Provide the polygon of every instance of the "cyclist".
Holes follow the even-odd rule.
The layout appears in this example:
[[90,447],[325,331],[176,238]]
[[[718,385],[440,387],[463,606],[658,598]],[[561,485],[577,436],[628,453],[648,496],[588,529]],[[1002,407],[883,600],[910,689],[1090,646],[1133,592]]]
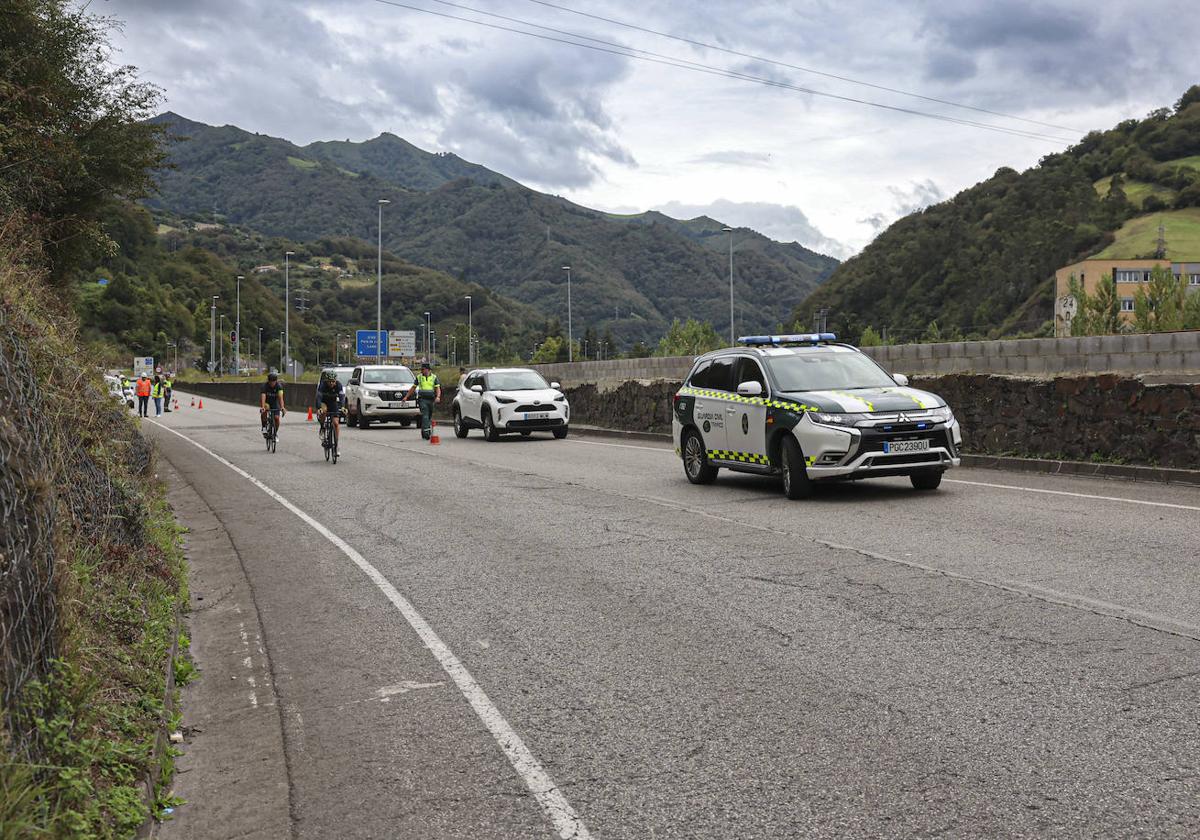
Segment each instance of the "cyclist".
[[333,422],[335,444],[340,438],[340,413],[345,401],[345,391],[334,370],[327,369],[323,371],[316,393],[318,404],[318,415],[320,422],[318,428],[319,435],[324,427],[324,422]]
[[279,381],[278,374],[272,370],[268,375],[267,380],[262,387],[260,397],[260,416],[263,435],[267,437],[267,430],[268,416],[272,420],[277,437],[280,423],[280,417],[286,414],[283,383]]

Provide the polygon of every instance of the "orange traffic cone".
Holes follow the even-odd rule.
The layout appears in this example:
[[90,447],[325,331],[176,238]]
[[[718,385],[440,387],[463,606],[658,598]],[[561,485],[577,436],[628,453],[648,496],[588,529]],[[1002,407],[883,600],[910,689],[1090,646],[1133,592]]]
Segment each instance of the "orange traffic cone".
[[440,445],[440,437],[437,432],[436,425],[436,421],[431,420],[431,430],[430,445]]
[[309,422],[313,421],[314,417],[313,410],[310,405],[308,409],[306,421]]
[[203,402],[201,397],[197,407],[199,409],[203,409]]

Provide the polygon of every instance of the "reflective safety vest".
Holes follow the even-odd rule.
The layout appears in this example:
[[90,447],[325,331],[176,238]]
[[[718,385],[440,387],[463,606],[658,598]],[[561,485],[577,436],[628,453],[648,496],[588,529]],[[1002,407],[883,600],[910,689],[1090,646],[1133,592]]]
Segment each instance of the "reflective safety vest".
[[163,395],[163,387],[161,383],[153,383],[151,391],[151,396],[155,398],[161,398]]
[[168,390],[173,389],[173,379],[168,378],[163,381],[163,387]]
[[436,375],[432,374],[427,376],[422,374],[417,374],[416,379],[416,385],[419,395],[434,395],[440,384]]
[[143,379],[138,379],[136,386],[136,392],[137,396],[142,397],[142,396],[149,397],[151,393],[151,384],[149,380]]

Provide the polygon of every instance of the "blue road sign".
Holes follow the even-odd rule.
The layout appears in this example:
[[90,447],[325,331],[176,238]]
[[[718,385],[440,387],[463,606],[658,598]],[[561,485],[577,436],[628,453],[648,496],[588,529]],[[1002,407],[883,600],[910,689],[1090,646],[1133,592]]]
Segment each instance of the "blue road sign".
[[[388,332],[384,330],[379,331],[377,335],[375,330],[356,330],[356,353],[360,356],[367,356],[386,355],[387,339]],[[379,347],[383,347],[385,352],[380,353]]]
[[101,286],[106,286],[109,284],[109,280],[106,278],[101,278],[96,282]]

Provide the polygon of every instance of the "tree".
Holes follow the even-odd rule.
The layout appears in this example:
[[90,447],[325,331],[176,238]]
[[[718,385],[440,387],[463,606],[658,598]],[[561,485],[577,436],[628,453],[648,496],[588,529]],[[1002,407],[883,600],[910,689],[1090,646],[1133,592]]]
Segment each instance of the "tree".
[[673,322],[667,333],[660,341],[655,354],[659,356],[695,356],[723,346],[724,342],[709,322],[698,322],[690,318],[682,324],[677,318]]
[[1155,266],[1151,271],[1150,282],[1144,287],[1137,289],[1134,300],[1134,328],[1140,332],[1162,332],[1182,329],[1188,305],[1187,279],[1181,275],[1177,276],[1167,267]]
[[157,87],[137,81],[135,67],[111,65],[112,52],[106,40],[113,21],[81,11],[65,0],[7,0],[0,16],[0,162],[0,216],[22,213],[32,221],[45,244],[55,281],[66,282],[64,269],[73,268],[86,256],[115,250],[100,222],[113,199],[134,199],[146,196],[153,186],[152,171],[164,162],[160,127],[145,122],[162,100]]
[[873,327],[869,326],[863,332],[859,342],[860,347],[882,346],[884,342],[881,336]]
[[1070,275],[1069,280],[1069,294],[1076,300],[1076,311],[1071,323],[1071,336],[1106,335],[1122,332],[1123,326],[1120,315],[1120,304],[1111,275],[1102,275],[1095,295],[1090,295],[1075,275]]
[[627,355],[630,358],[644,358],[649,357],[653,354],[651,348],[641,341],[636,341],[631,347]]

